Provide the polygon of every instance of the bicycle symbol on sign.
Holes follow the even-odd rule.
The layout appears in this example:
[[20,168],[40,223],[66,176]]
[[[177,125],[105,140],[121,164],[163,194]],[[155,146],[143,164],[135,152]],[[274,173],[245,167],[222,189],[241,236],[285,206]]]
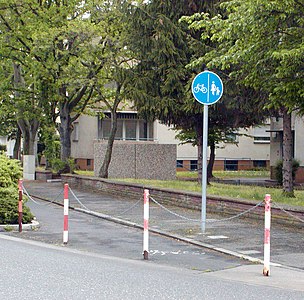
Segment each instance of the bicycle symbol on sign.
[[208,91],[208,89],[203,85],[205,84],[200,84],[198,83],[196,87],[193,88],[193,90],[196,94],[197,93],[201,91],[203,93],[207,93]]

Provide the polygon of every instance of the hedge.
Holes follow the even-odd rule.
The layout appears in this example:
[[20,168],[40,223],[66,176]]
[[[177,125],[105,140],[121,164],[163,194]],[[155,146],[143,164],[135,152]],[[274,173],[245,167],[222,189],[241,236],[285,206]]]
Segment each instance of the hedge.
[[[0,154],[0,224],[18,224],[18,202],[19,198],[18,193],[18,181],[22,176],[22,170],[19,161],[10,159],[3,154]],[[30,223],[33,219],[33,215],[28,207],[23,204],[23,216],[22,223]]]

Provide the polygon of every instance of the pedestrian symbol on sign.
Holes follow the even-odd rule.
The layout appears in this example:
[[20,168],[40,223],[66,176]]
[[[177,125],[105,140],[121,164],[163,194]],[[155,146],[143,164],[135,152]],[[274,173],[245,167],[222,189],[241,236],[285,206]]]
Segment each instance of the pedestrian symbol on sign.
[[213,80],[211,86],[211,91],[212,95],[216,95],[214,94],[219,95],[220,93],[220,88],[216,86],[215,82]]

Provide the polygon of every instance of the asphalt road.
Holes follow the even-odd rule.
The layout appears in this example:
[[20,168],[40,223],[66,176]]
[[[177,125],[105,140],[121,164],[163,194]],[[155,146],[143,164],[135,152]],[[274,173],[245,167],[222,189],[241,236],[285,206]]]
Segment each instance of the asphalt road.
[[[222,216],[208,214],[207,217],[206,232],[202,234],[200,228],[200,223],[196,221],[200,219],[200,211],[179,208],[177,207],[168,207],[173,213],[177,213],[176,216],[150,201],[150,216],[149,225],[150,229],[156,229],[181,237],[230,251],[242,257],[246,255],[259,260],[263,260],[264,230],[264,221],[260,220],[242,219],[238,218],[224,222]],[[142,199],[134,200],[129,199],[127,192],[124,198],[102,193],[97,193],[84,189],[79,190],[74,190],[76,197],[72,196],[72,191],[69,192],[70,204],[74,207],[82,208],[81,203],[85,205],[88,209],[127,221],[139,224],[143,224],[143,203]],[[271,231],[271,261],[288,267],[304,269],[304,241],[303,226],[300,228],[288,226],[283,226],[272,224]],[[35,195],[62,203],[63,193],[63,186],[61,182],[46,183],[33,181],[24,183],[31,195]],[[149,249],[153,251],[155,257],[161,259],[167,249],[163,249],[152,243]],[[52,227],[52,223],[46,225],[40,215],[37,216],[43,225],[39,231],[49,234],[43,229]],[[59,231],[62,230],[62,216],[59,216],[58,221],[55,221],[55,225],[60,227]],[[178,215],[188,217],[188,219],[181,219]],[[83,236],[92,234],[84,231]],[[75,234],[72,229],[70,235]],[[61,234],[59,238],[59,244],[61,241]],[[109,240],[113,239],[110,234]],[[46,210],[40,210],[41,213]]]
[[[199,247],[160,235],[150,233],[149,260],[144,262],[142,254],[143,232],[139,229],[112,222],[77,211],[69,210],[69,244],[62,245],[63,218],[63,208],[57,205],[35,199],[27,203],[31,208],[40,223],[40,228],[34,231],[12,232],[1,233],[0,237],[9,239],[15,237],[22,238],[25,242],[37,243],[44,249],[55,249],[59,251],[72,253],[93,258],[111,257],[109,260],[133,263],[140,266],[164,270],[179,270],[176,276],[182,281],[181,273],[190,274],[196,278],[203,278],[202,284],[203,288],[208,287],[210,282],[228,282],[227,288],[248,285],[262,291],[261,287],[274,290],[275,299],[286,299],[286,295],[292,299],[304,299],[303,244],[304,240],[302,228],[273,227],[271,243],[272,247],[271,256],[273,262],[283,263],[281,267],[272,265],[270,271],[270,277],[261,276],[263,265],[250,263],[250,260],[238,259],[246,253],[258,258],[262,257],[263,245],[263,225],[260,221],[236,220],[223,223],[210,223],[205,234],[201,234],[198,225],[192,219],[196,219],[199,212],[175,207],[169,208],[179,214],[188,215],[191,219],[183,220],[156,205],[150,205],[150,229],[159,229],[175,237],[190,239],[208,247]],[[138,224],[142,224],[142,198],[135,202],[127,198],[120,198],[78,189],[76,198],[70,192],[70,203],[75,207],[83,207],[79,200],[91,210],[119,218],[124,224],[128,221],[134,222]],[[26,182],[26,187],[32,195],[38,195],[43,198],[62,203],[63,194],[62,183]],[[226,295],[221,289],[213,292],[207,289],[203,291],[211,299],[244,299],[238,292]],[[195,299],[195,297],[186,297],[172,293],[173,297],[161,292],[164,298],[159,297],[157,293],[151,293],[151,297],[144,295],[144,299]],[[102,296],[85,296],[80,299],[113,299],[119,298],[116,293],[110,297]],[[257,294],[252,291],[247,298],[256,299],[265,298],[263,293]],[[50,263],[57,267],[56,262],[50,253]],[[155,287],[152,278],[147,284]],[[209,220],[219,217],[208,215]],[[203,298],[202,291],[195,294]],[[86,268],[83,268],[83,275],[86,276]],[[207,244],[213,248],[218,251],[210,250]],[[68,266],[68,270],[74,271],[73,267]],[[146,274],[139,281],[145,280]],[[126,299],[133,298],[127,294]],[[125,276],[133,277],[132,273]],[[76,284],[78,279],[72,279]],[[33,266],[29,266],[30,273]],[[277,289],[283,293],[276,293]],[[228,255],[223,253],[230,253],[234,255]],[[94,286],[99,287],[95,282]],[[50,299],[42,297],[40,299]]]
[[[39,299],[58,300],[71,299],[75,300],[82,299],[133,299],[234,299],[303,299],[303,292],[263,285],[225,279],[221,272],[207,273],[155,264],[150,262],[125,259],[63,247],[56,246],[44,243],[16,238],[1,234],[0,239],[0,282],[1,286],[0,293],[0,298],[8,300],[22,299],[26,300]],[[250,274],[256,266],[244,266]]]
[[[143,260],[143,231],[139,229],[121,225],[75,211],[69,210],[69,241],[67,245],[63,246],[62,238],[63,226],[63,208],[54,204],[49,204],[38,200],[34,200],[38,203],[28,202],[28,205],[39,220],[40,228],[34,231],[23,231],[21,234],[17,232],[5,233],[14,236],[48,243],[64,247],[90,252],[137,260]],[[249,262],[227,255],[185,243],[169,238],[154,234],[150,234],[149,241],[149,260],[154,263],[208,272],[218,270],[234,268],[242,265],[249,264]]]

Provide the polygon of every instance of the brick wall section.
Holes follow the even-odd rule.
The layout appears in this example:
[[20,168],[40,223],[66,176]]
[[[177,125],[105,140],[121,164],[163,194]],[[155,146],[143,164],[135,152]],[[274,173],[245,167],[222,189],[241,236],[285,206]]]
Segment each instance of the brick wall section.
[[304,167],[302,166],[301,165],[297,171],[295,181],[297,183],[304,183]]
[[[154,188],[137,184],[122,183],[106,179],[85,176],[71,175],[62,175],[62,180],[67,183],[73,188],[81,189],[85,190],[98,192],[99,191],[122,198],[126,197],[137,200],[143,197],[143,191],[145,188],[149,189],[151,197],[163,205],[172,205],[185,208],[200,210],[201,208],[201,194],[197,193],[178,191],[168,189]],[[217,213],[225,217],[236,215],[249,209],[256,205],[256,202],[252,201],[220,197],[218,196],[207,196],[207,213]],[[272,222],[280,224],[285,224],[304,228],[304,223],[296,219],[291,217],[278,208],[272,207]],[[264,219],[264,207],[263,205],[242,216],[243,217],[255,219]],[[284,206],[284,209],[300,219],[304,220],[304,209],[300,207],[293,208]]]

